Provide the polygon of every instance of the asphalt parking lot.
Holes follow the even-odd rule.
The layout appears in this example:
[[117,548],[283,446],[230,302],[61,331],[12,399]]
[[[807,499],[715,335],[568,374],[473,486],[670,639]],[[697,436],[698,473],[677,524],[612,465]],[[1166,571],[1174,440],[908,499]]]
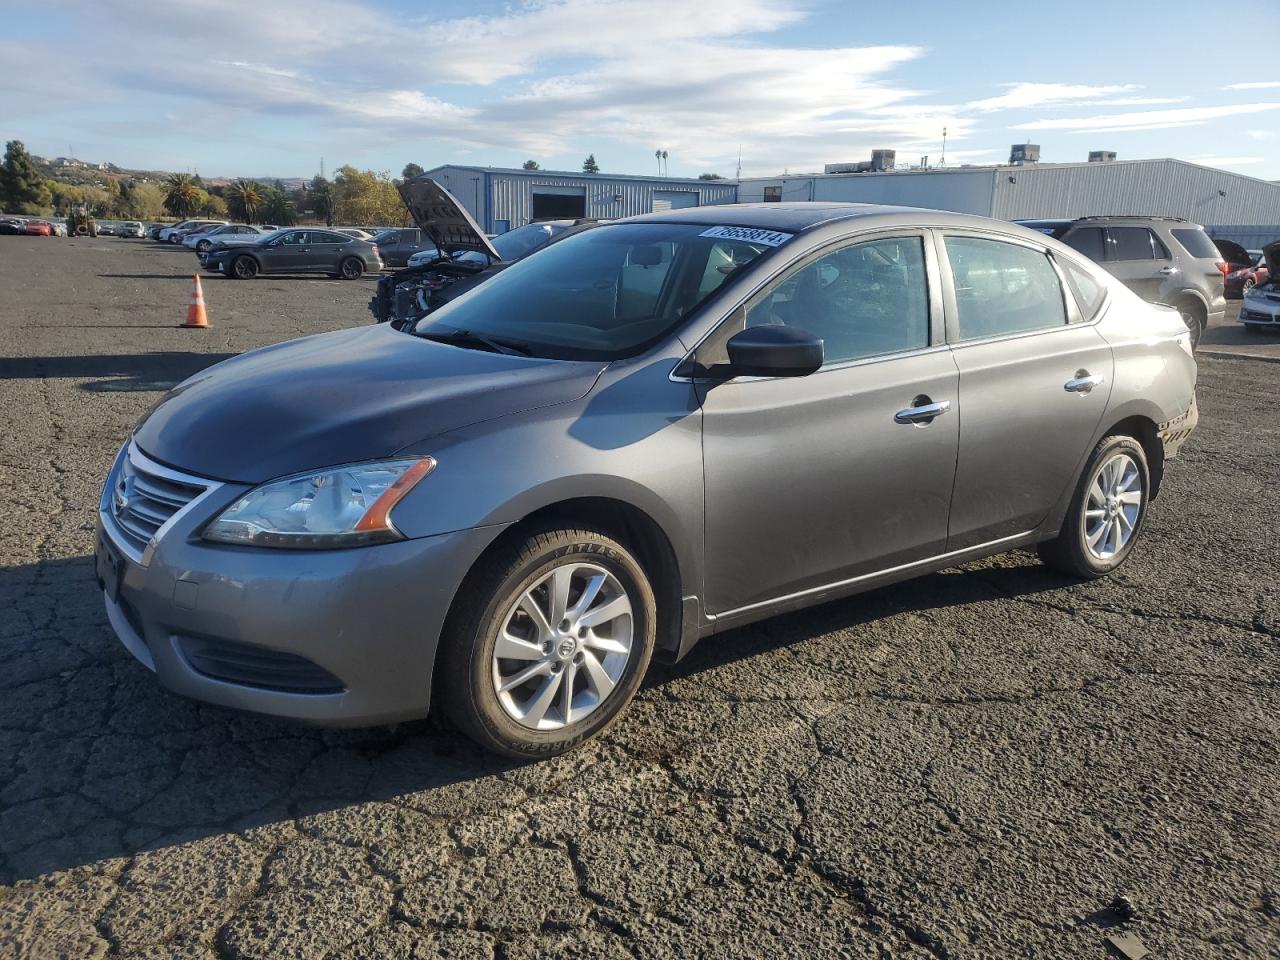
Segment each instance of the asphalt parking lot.
[[[746,628],[706,642],[677,667],[657,666],[617,730],[562,759],[523,767],[486,758],[431,721],[388,729],[325,732],[198,705],[163,692],[111,635],[93,579],[91,536],[100,483],[121,440],[166,387],[222,357],[284,339],[366,322],[371,282],[312,279],[206,280],[210,330],[181,330],[195,258],[145,241],[0,237],[0,472],[7,491],[0,545],[0,955],[37,958],[602,957],[1106,957],[1106,936],[1134,932],[1156,958],[1280,956],[1280,590],[1277,586],[1280,364],[1218,352],[1201,362],[1201,427],[1169,472],[1138,552],[1110,581],[1068,583],[1019,552]],[[1121,895],[1136,908],[1130,921],[1108,906]]]

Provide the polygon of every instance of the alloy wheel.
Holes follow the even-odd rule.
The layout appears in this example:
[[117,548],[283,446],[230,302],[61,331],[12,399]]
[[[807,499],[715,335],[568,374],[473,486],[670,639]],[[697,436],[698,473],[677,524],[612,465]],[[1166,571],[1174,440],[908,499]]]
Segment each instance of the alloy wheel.
[[543,731],[560,729],[587,717],[604,702],[620,681],[631,656],[635,629],[631,599],[616,576],[600,565],[574,561],[555,567],[522,593],[503,616],[492,659],[492,680],[499,702],[509,717],[524,727]]
[[1125,549],[1136,530],[1143,504],[1143,492],[1141,472],[1133,459],[1127,453],[1119,453],[1106,461],[1098,471],[1088,491],[1083,517],[1083,533],[1087,550],[1097,560],[1110,561]]

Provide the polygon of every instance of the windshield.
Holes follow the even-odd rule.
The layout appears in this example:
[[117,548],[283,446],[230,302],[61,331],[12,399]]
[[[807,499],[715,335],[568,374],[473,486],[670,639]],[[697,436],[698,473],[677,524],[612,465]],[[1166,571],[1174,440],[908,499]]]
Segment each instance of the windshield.
[[532,355],[568,359],[615,359],[636,354],[672,329],[738,270],[771,248],[772,244],[715,236],[724,229],[701,224],[634,223],[603,226],[570,236],[518,262],[418,322],[415,333],[435,337],[458,331],[518,345]]
[[544,223],[531,223],[491,239],[491,244],[504,262],[518,259],[548,242],[556,234],[551,225]]

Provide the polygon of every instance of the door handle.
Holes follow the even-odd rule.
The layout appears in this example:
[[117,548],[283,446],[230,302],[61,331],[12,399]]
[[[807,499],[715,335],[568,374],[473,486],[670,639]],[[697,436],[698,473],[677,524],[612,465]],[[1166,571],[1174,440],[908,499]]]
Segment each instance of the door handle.
[[1178,272],[1176,268],[1171,266],[1161,267],[1157,272],[1159,275],[1168,276],[1175,274]]
[[1078,393],[1088,393],[1095,387],[1106,381],[1103,376],[1090,375],[1085,371],[1078,371],[1076,376],[1065,383],[1064,388],[1067,392]]
[[[951,406],[951,401],[945,401],[933,402],[929,401],[897,412],[894,417],[895,422],[899,424],[907,424],[926,425],[934,419],[948,411]],[[928,397],[918,397],[915,402],[922,400],[928,401]]]

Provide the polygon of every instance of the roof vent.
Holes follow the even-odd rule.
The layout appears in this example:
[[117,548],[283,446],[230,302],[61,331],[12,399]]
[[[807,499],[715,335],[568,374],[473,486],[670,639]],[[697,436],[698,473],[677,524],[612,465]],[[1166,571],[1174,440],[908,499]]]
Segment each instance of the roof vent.
[[1099,150],[1097,151],[1090,151],[1088,155],[1088,162],[1093,163],[1113,162],[1117,159],[1117,155],[1115,151]]

